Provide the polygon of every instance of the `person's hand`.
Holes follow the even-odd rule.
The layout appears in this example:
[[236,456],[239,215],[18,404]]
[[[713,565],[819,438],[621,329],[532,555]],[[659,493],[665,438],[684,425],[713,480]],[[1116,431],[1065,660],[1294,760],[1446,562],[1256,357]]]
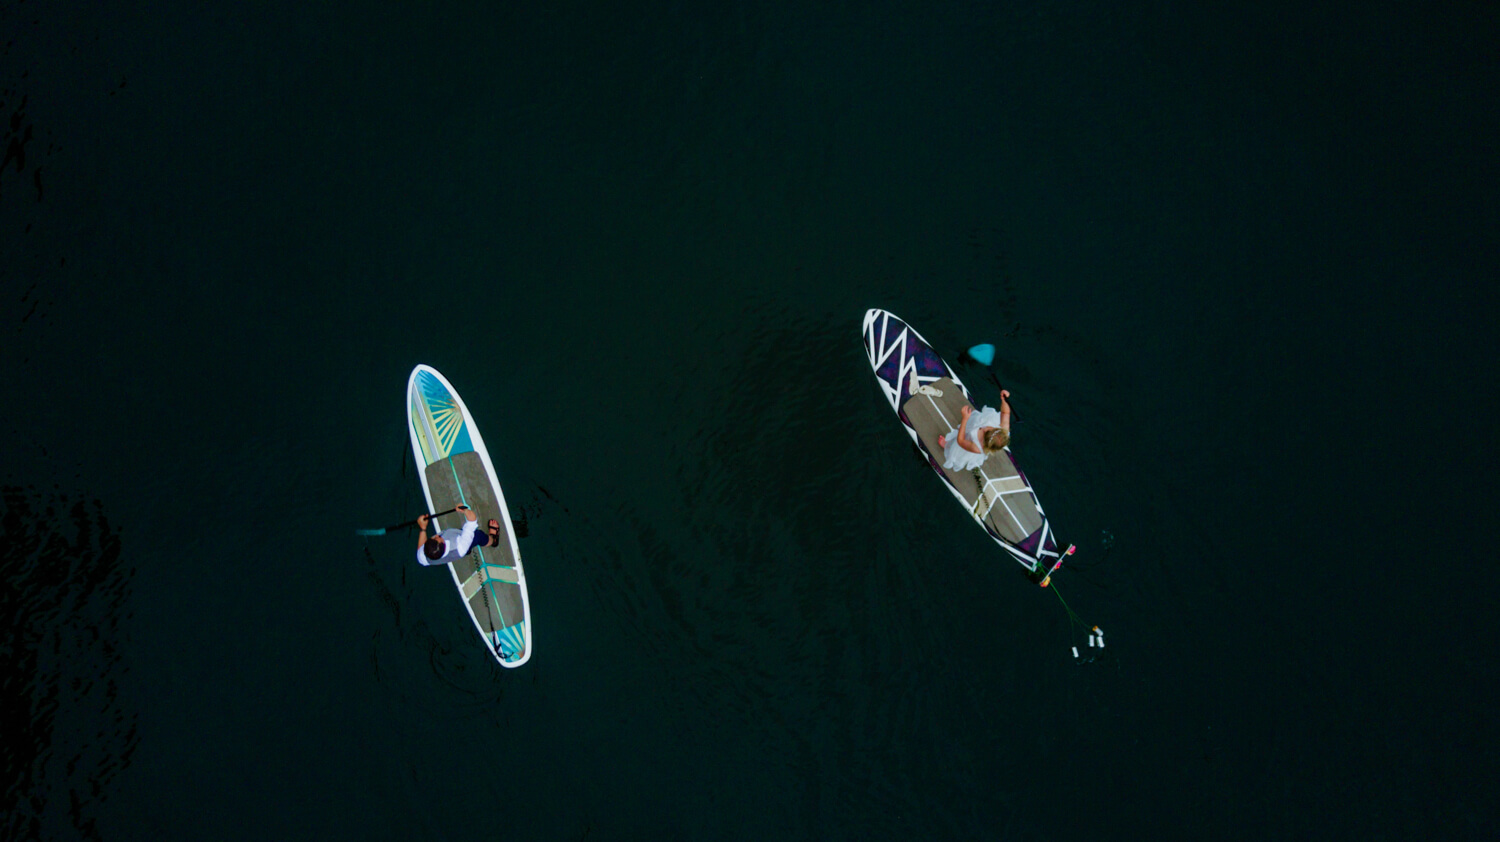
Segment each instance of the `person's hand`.
[[472,522],[477,520],[477,516],[467,505],[461,505],[454,507],[459,511],[463,512],[468,521]]
[[965,405],[961,410],[961,414],[964,419],[967,419],[971,415],[973,410],[971,406]]
[[1010,394],[1009,390],[1002,389],[1001,396],[1003,399],[1008,398]]
[[416,522],[419,528],[424,531],[428,528],[429,520],[429,515],[424,513],[417,518]]

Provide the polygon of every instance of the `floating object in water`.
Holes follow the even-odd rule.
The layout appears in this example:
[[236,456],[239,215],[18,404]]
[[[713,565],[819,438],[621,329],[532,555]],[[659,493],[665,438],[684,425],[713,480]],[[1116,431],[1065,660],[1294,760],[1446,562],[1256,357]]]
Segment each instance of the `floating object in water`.
[[1079,658],[1078,648],[1075,646],[1072,647],[1072,652],[1075,659]]
[[1095,644],[1095,639],[1091,634],[1088,639],[1088,646],[1092,648]]
[[1105,645],[1103,637],[1102,636],[1098,638],[1098,648],[1103,649]]

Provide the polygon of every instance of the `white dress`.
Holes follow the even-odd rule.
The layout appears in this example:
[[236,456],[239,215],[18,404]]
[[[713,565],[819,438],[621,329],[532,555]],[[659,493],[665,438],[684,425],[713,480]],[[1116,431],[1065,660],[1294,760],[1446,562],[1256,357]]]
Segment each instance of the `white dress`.
[[[951,470],[972,470],[982,465],[986,458],[985,453],[974,453],[964,449],[957,442],[957,431],[950,429],[946,436],[946,444],[943,451],[945,458],[944,467]],[[965,439],[975,442],[975,432],[983,427],[1001,427],[1000,412],[986,405],[983,409],[971,413],[965,428]]]

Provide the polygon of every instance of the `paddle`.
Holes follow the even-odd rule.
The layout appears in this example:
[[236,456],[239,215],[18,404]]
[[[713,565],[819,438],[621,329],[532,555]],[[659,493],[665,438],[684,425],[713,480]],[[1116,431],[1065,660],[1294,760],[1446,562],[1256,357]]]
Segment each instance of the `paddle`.
[[[993,344],[983,343],[971,347],[961,355],[959,359],[980,364],[985,368],[990,378],[999,391],[1005,391],[991,367],[995,353],[995,348]],[[1019,414],[1012,405],[1011,412],[1013,422],[1020,423]]]
[[[378,536],[386,534],[389,532],[414,526],[418,523],[416,519],[409,521],[378,529],[357,529],[355,534],[365,536]],[[429,518],[435,518],[455,512],[457,508],[453,508],[442,512],[430,515]]]

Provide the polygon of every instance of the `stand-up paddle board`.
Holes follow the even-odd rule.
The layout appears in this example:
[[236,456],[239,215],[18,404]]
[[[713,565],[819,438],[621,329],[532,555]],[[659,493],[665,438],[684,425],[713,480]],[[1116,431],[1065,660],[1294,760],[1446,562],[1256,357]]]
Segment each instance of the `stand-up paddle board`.
[[[474,548],[468,555],[448,565],[463,603],[482,639],[502,666],[512,668],[525,664],[533,652],[526,581],[511,520],[489,453],[462,399],[441,374],[427,365],[417,365],[408,381],[407,408],[410,436],[429,512],[440,512],[465,504],[477,515],[481,534],[490,517],[499,521],[503,538],[495,545]],[[461,527],[466,518],[460,511],[438,517],[438,530]]]
[[944,455],[936,440],[958,426],[963,406],[972,404],[968,391],[950,367],[917,332],[891,313],[873,308],[864,315],[863,339],[869,360],[884,395],[922,455],[972,517],[1038,581],[1061,560],[1054,534],[1031,486],[1008,448],[989,456],[978,471],[954,471],[943,467]]

